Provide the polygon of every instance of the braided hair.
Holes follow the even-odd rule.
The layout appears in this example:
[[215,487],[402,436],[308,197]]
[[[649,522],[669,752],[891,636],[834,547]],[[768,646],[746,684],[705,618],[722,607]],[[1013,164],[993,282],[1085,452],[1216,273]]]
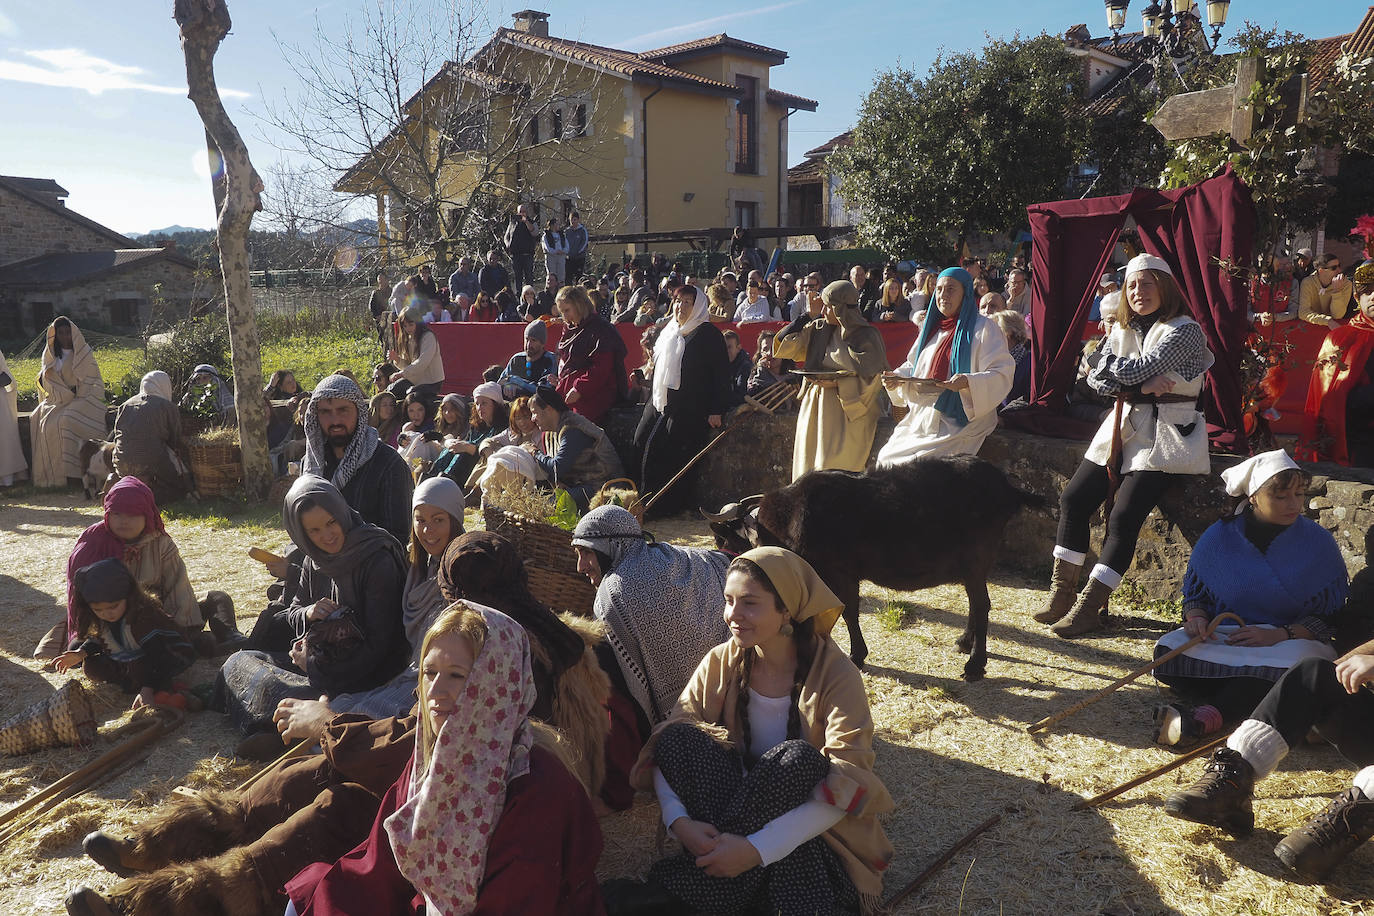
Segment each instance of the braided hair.
[[[813,618],[802,621],[793,621],[792,637],[797,651],[797,662],[793,675],[786,735],[787,739],[801,738],[801,722],[799,704],[800,693],[814,662],[819,642],[816,636]],[[750,681],[756,652],[746,650],[736,673],[737,696],[736,701],[736,717],[739,724],[744,757],[748,766],[757,761],[750,749],[751,734],[748,714]],[[753,561],[737,556],[728,567],[727,573],[739,572],[771,594],[779,611],[786,611],[781,597],[762,569]]]

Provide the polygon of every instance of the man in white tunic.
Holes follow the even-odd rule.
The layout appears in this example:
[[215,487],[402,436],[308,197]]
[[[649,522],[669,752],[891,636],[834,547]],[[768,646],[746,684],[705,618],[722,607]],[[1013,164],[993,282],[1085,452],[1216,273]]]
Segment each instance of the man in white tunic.
[[977,453],[987,435],[997,426],[997,409],[1012,387],[1016,366],[999,326],[980,314],[971,276],[961,268],[948,268],[938,276],[932,306],[927,309],[921,331],[905,363],[894,372],[884,373],[883,381],[894,404],[910,407],[876,458],[877,467],[889,467],[922,457]]

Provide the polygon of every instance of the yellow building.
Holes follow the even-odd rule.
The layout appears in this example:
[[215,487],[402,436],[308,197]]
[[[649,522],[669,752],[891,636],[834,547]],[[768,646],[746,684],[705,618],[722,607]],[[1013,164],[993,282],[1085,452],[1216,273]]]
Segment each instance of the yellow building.
[[787,226],[787,120],[796,110],[815,111],[817,102],[771,89],[769,72],[786,61],[787,53],[720,34],[639,54],[549,35],[548,14],[526,9],[463,64],[449,63],[405,104],[406,119],[335,185],[340,190],[376,196],[382,245],[401,243],[409,261],[439,254],[432,242],[473,236],[461,230],[470,212],[502,223],[517,201],[535,204],[537,223],[578,210],[593,236],[731,226]]

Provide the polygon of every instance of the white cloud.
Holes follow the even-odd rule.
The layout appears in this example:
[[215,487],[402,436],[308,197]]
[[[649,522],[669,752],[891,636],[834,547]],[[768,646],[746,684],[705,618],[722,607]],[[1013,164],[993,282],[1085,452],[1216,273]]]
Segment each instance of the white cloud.
[[[23,51],[20,55],[38,64],[19,59],[0,59],[0,79],[64,88],[83,90],[93,95],[114,90],[135,90],[162,94],[185,95],[188,89],[183,85],[161,85],[144,80],[145,70],[141,67],[119,64],[91,55],[81,49],[60,49]],[[237,90],[220,88],[221,96],[225,98],[249,98],[249,93]]]
[[661,44],[663,39],[685,34],[702,32],[722,23],[776,12],[800,4],[804,0],[791,0],[754,9],[740,11],[700,20],[639,35],[619,42],[618,46],[629,48],[639,44],[653,43],[655,45]]

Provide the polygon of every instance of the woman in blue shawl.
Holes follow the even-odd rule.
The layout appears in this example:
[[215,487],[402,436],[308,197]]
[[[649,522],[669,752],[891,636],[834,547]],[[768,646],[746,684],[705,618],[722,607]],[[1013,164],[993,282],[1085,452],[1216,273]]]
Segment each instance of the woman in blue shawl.
[[1221,474],[1228,493],[1241,499],[1236,513],[1210,526],[1195,545],[1183,585],[1184,626],[1165,635],[1155,646],[1157,658],[1205,632],[1212,619],[1225,612],[1240,616],[1245,626],[1218,626],[1216,635],[1156,669],[1156,676],[1184,698],[1156,710],[1157,740],[1169,746],[1220,731],[1224,724],[1237,722],[1253,709],[1290,667],[1307,658],[1334,659],[1332,616],[1344,606],[1348,588],[1347,570],[1331,533],[1303,515],[1308,477],[1281,449],[1250,458]]
[[894,372],[884,373],[883,381],[894,404],[910,408],[876,458],[878,467],[888,467],[922,457],[977,453],[987,435],[997,427],[997,408],[1010,391],[1016,367],[999,326],[979,313],[971,275],[962,268],[945,269],[937,279],[932,308],[927,308],[919,336],[905,363]]

